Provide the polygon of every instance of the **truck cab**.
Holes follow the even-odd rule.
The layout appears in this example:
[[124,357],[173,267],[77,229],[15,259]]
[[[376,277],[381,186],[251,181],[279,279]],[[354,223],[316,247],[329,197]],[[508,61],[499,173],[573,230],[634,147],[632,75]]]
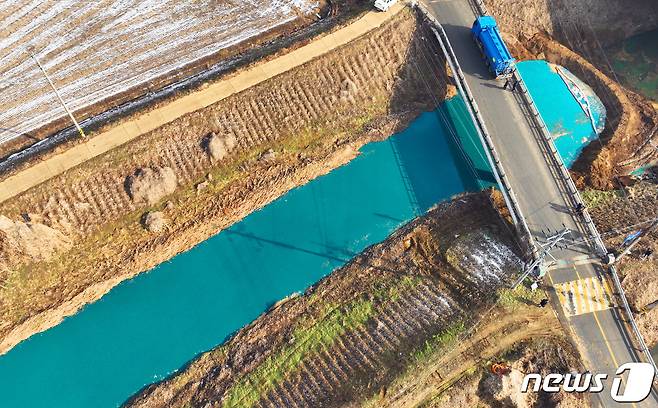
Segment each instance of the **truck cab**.
[[376,0],[374,4],[375,8],[379,10],[384,12],[386,11],[398,1],[396,0]]
[[481,16],[476,19],[471,30],[472,35],[481,52],[490,71],[496,79],[510,78],[513,73],[515,60],[511,55],[501,36],[494,18],[490,16]]

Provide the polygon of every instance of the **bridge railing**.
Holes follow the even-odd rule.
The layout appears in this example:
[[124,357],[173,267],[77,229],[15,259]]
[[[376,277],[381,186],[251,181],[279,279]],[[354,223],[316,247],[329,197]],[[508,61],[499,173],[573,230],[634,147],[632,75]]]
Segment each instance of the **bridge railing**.
[[470,117],[476,128],[480,141],[484,148],[485,154],[512,218],[519,234],[526,239],[529,245],[529,249],[535,258],[537,251],[533,236],[522,213],[515,194],[509,182],[484,121],[462,71],[457,58],[446,34],[441,24],[420,4],[416,3],[412,6],[416,6],[429,22],[433,25],[432,30],[444,54],[454,76],[459,93],[465,104]]
[[[550,158],[558,169],[560,175],[567,188],[567,192],[574,204],[582,204],[584,209],[582,216],[584,221],[585,226],[594,242],[595,249],[601,257],[606,257],[608,252],[604,242],[598,230],[585,206],[579,191],[576,186],[555,145],[553,137],[538,110],[536,104],[529,91],[520,73],[515,68],[514,75],[514,80],[517,81],[517,88],[527,106],[530,110],[532,116],[543,137],[542,138],[549,153]],[[630,325],[639,344],[641,350],[648,362],[652,364],[658,376],[658,368],[640,332],[626,298],[625,292],[621,284],[616,268],[612,264],[609,268],[612,279],[620,299]]]

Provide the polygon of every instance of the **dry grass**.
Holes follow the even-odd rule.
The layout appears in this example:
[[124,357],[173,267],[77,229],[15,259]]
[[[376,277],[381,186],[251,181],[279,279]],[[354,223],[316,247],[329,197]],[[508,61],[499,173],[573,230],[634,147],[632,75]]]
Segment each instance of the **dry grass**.
[[[187,115],[104,155],[87,162],[0,205],[0,213],[16,220],[26,213],[48,225],[68,226],[66,231],[74,240],[73,249],[43,262],[26,261],[9,264],[0,277],[0,336],[4,336],[14,327],[29,318],[75,298],[74,309],[94,299],[119,281],[146,270],[205,239],[308,179],[329,171],[325,160],[341,165],[350,150],[370,141],[390,135],[399,123],[404,123],[421,111],[432,107],[431,100],[442,100],[446,91],[446,79],[439,60],[426,69],[435,73],[434,97],[429,97],[418,72],[407,65],[410,58],[418,58],[421,65],[425,59],[417,57],[418,47],[425,47],[414,16],[407,10],[387,24],[349,45],[216,104]],[[151,206],[133,203],[124,189],[125,179],[137,168],[150,166],[171,167],[180,185],[172,195]],[[226,159],[214,165],[203,148],[203,139],[210,133],[235,135],[237,146]],[[164,208],[170,221],[168,229],[159,234],[149,234],[138,223],[143,213]],[[274,162],[263,162],[257,158],[269,148],[279,153]],[[110,285],[81,299],[75,297],[93,285]],[[198,193],[193,186],[209,178],[209,186]],[[345,89],[346,80],[354,85]]]

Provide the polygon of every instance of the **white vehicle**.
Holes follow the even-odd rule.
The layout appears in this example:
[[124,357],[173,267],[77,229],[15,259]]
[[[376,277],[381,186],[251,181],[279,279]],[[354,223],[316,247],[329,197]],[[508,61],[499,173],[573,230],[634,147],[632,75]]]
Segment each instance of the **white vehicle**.
[[386,11],[398,1],[396,0],[376,0],[374,4],[375,8],[376,8],[381,11],[385,12]]

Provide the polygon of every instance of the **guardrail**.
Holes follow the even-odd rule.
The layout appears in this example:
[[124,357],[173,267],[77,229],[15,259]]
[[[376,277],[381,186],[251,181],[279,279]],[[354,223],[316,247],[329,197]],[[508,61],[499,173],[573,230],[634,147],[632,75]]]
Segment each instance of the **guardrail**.
[[[574,204],[583,204],[584,211],[582,216],[586,227],[594,241],[594,247],[601,257],[606,257],[608,252],[600,234],[586,208],[579,192],[555,145],[554,140],[546,124],[541,116],[529,91],[519,72],[515,68],[514,73],[514,80],[517,81],[517,87],[523,99],[530,110],[533,118],[541,132],[551,159],[558,168],[563,182],[566,184],[569,195]],[[639,330],[627,301],[625,293],[621,285],[618,274],[615,267],[612,264],[609,268],[612,279],[619,296],[622,301],[623,308],[633,331],[637,339],[641,349],[648,362],[652,364],[658,377],[658,368]]]
[[484,0],[468,0],[473,2],[478,10],[478,11],[480,15],[487,15],[488,13],[485,5],[483,1]]
[[514,223],[521,236],[525,235],[532,255],[536,258],[537,252],[535,242],[522,213],[514,192],[511,187],[494,146],[493,142],[478,108],[477,104],[467,83],[458,61],[447,36],[441,24],[421,5],[416,3],[412,6],[417,7],[425,17],[434,26],[432,30],[436,37],[455,78],[455,83],[466,106],[472,121],[475,125],[480,141],[484,148],[487,159],[512,217]]
[[[535,103],[518,70],[514,69],[514,78],[520,86],[520,92],[523,96],[524,100],[531,110],[533,118],[541,131],[551,157],[557,167],[567,187],[574,204],[584,204],[583,200],[557,150],[552,136],[538,110]],[[465,81],[457,60],[440,23],[421,5],[415,4],[419,9],[441,32],[445,38],[445,46],[439,35],[435,32],[453,72],[457,74],[458,83],[463,83],[463,87],[468,93],[468,98],[473,105],[477,120],[474,119],[468,102],[469,112],[476,123],[482,126],[483,134],[478,133],[484,146],[491,145],[491,151],[495,156],[497,162],[497,155],[492,144],[486,143],[490,138],[483,121],[479,121],[480,117],[475,102]],[[623,307],[639,345],[648,362],[653,365],[658,378],[658,368],[639,330],[627,301],[625,293],[622,287],[615,267],[611,265],[609,269],[613,282],[621,300]],[[599,232],[585,206],[583,213],[583,219],[586,227],[594,241],[595,248],[599,255],[603,257],[607,256],[608,252]],[[511,212],[515,205],[519,215],[521,213],[511,188],[509,188],[510,197],[505,200]],[[469,0],[475,5],[480,15],[488,14],[485,6],[482,0]],[[523,228],[527,232],[533,252],[533,256],[537,254],[533,238],[529,231],[524,218],[519,216],[523,223]],[[454,69],[450,59],[454,57]],[[503,171],[501,181],[505,181]],[[503,193],[505,196],[505,188],[503,184]]]

